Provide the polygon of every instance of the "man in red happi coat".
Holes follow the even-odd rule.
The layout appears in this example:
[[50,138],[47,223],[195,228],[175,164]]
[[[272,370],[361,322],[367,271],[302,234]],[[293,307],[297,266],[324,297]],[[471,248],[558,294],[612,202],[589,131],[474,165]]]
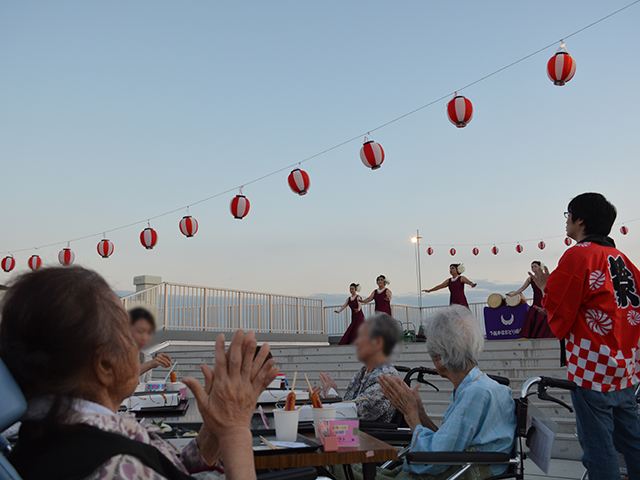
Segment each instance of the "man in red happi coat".
[[614,206],[599,193],[585,193],[574,198],[568,205],[566,228],[567,236],[576,240],[577,244],[565,252],[554,271],[550,275],[547,268],[532,277],[544,292],[543,305],[547,312],[549,325],[556,337],[566,340],[568,378],[579,386],[572,394],[580,442],[584,452],[582,460],[589,473],[589,478],[604,480],[621,478],[616,456],[616,449],[624,454],[630,479],[640,479],[640,421],[634,388],[640,381],[640,272],[623,253],[617,250],[612,239],[608,237],[617,214]]

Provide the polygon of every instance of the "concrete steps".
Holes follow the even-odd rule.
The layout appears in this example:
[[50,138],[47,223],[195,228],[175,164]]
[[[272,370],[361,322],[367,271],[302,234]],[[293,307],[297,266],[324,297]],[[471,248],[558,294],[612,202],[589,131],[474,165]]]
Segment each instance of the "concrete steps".
[[[559,342],[553,339],[487,341],[479,363],[480,368],[486,373],[504,376],[510,379],[514,398],[518,397],[523,383],[529,378],[539,376],[566,378],[566,367],[559,367]],[[363,366],[357,359],[354,346],[279,346],[271,349],[277,364],[290,380],[296,370],[299,375],[306,373],[313,384],[319,384],[318,375],[321,371],[330,374],[335,380],[340,391],[344,392],[351,378]],[[553,457],[578,461],[582,454],[575,432],[575,419],[574,414],[554,403],[541,401],[534,395],[529,400],[558,424],[558,434],[554,444]],[[161,350],[179,361],[179,376],[192,376],[203,379],[199,366],[204,363],[212,365],[214,360],[214,345],[171,345]],[[444,413],[450,402],[452,384],[444,378],[434,376],[427,379],[439,388],[440,392],[421,384],[420,391],[426,410],[437,424],[441,424]],[[410,367],[433,366],[424,343],[399,344],[391,359],[394,364]],[[557,389],[550,389],[549,394],[571,405],[570,392]],[[156,370],[153,377],[164,378],[163,370]]]

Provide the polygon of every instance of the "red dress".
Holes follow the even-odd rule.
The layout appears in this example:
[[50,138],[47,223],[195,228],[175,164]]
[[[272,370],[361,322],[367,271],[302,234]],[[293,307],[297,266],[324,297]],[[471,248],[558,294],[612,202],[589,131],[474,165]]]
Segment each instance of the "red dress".
[[528,311],[524,322],[520,331],[520,336],[527,338],[555,338],[548,324],[547,315],[534,308],[537,306],[542,308],[542,302],[543,294],[533,280],[530,284],[533,290],[534,294],[532,307]]
[[358,299],[362,297],[357,296],[352,301],[350,297],[348,305],[352,311],[352,321],[339,343],[339,345],[345,345],[350,344],[354,342],[357,336],[357,332],[360,325],[364,320],[364,315],[362,310],[356,311],[358,308]]
[[449,279],[448,287],[450,291],[450,305],[457,304],[469,308],[468,303],[466,297],[464,293],[464,285],[461,280],[460,275],[454,279]]
[[386,313],[391,316],[392,316],[391,310],[391,306],[390,301],[388,301],[386,296],[387,288],[380,292],[376,289],[374,293],[375,311],[378,312]]

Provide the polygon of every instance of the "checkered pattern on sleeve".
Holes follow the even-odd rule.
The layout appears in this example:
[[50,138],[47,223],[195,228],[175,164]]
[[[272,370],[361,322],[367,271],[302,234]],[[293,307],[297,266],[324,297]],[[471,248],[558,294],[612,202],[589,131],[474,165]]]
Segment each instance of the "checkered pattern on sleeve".
[[632,348],[627,351],[619,350],[614,352],[605,344],[598,345],[585,338],[576,338],[574,334],[570,332],[567,338],[566,349],[567,353],[568,379],[574,381],[578,386],[597,391],[612,391],[628,387],[640,382],[640,349]]

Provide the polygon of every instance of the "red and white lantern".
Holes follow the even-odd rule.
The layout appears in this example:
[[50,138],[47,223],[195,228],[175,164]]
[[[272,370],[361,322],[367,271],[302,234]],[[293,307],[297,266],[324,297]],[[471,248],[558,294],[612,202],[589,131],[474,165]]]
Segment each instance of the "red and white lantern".
[[310,186],[310,182],[309,175],[303,170],[295,168],[289,175],[288,178],[288,183],[292,191],[297,194],[301,196],[306,195],[308,190]]
[[107,258],[114,253],[114,244],[109,240],[105,238],[100,241],[97,246],[97,251],[99,255],[103,258]]
[[456,249],[455,248],[451,248],[449,252],[451,256],[455,256],[456,252]]
[[42,262],[41,258],[37,255],[33,255],[29,258],[28,262],[29,269],[34,270],[34,271],[38,269],[42,266]]
[[193,237],[197,233],[198,229],[198,223],[196,219],[191,216],[185,216],[180,220],[179,226],[181,233],[187,237]]
[[250,207],[250,203],[248,199],[243,195],[236,195],[232,200],[230,204],[230,210],[232,215],[237,219],[243,219],[249,212]]
[[496,255],[500,252],[499,251],[498,247],[494,245],[491,250],[492,254]]
[[64,266],[68,266],[72,264],[75,260],[75,254],[71,249],[67,247],[60,251],[58,255],[58,259],[60,263]]
[[571,246],[572,242],[572,239],[568,237],[566,237],[564,241],[565,245],[567,246]]
[[479,254],[479,249],[476,247],[474,247],[472,251],[473,255],[476,256]]
[[523,246],[521,244],[517,244],[515,248],[517,253],[522,253],[523,249]]
[[541,240],[538,244],[538,247],[540,250],[544,250],[545,246],[546,248],[546,244],[545,242]]
[[146,249],[150,250],[154,248],[158,240],[158,236],[156,231],[149,226],[143,230],[140,235],[140,242]]
[[1,264],[2,269],[7,273],[12,271],[15,267],[16,263],[14,258],[11,254],[2,259]]
[[450,122],[459,128],[463,128],[471,121],[473,114],[473,107],[471,102],[463,96],[457,95],[447,104],[447,114]]
[[576,70],[576,62],[568,53],[565,49],[564,44],[562,45],[555,55],[548,61],[547,68],[547,73],[550,80],[557,86],[562,86],[573,78]]
[[385,158],[384,150],[381,145],[376,142],[369,140],[364,143],[360,151],[360,156],[361,160],[364,165],[372,170],[379,169]]
[[432,247],[430,245],[425,252],[429,255],[433,255],[434,251]]
[[628,231],[628,229],[627,227],[623,225],[620,229],[620,233],[623,235],[627,235]]

